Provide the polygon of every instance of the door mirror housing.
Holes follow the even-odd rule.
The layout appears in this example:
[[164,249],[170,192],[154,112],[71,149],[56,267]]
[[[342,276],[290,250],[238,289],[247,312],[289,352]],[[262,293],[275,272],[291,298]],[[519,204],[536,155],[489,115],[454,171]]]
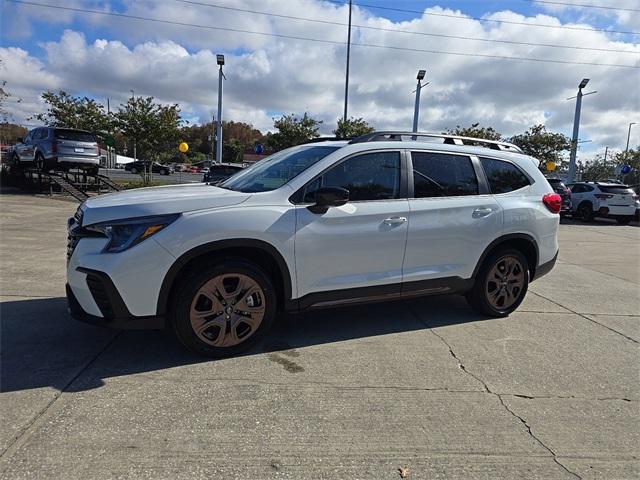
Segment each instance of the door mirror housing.
[[24,141],[23,137],[18,137],[16,140],[18,144],[20,144],[24,143]]
[[331,207],[335,207],[345,205],[349,200],[349,190],[339,187],[322,187],[315,192],[315,204],[307,208],[314,213],[324,213]]

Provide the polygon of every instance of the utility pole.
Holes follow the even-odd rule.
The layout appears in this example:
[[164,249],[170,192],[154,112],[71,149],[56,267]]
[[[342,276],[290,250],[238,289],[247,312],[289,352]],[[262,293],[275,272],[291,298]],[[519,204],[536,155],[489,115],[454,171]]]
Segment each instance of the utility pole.
[[419,70],[417,77],[417,85],[415,93],[414,117],[413,120],[413,132],[417,132],[418,130],[419,111],[420,105],[420,98],[421,88],[429,83],[428,82],[423,85],[421,83],[425,76],[426,72],[425,70]]
[[589,94],[598,93],[595,91],[584,94],[582,93],[582,89],[588,84],[589,80],[585,78],[580,83],[578,87],[579,88],[577,96],[569,98],[568,100],[576,98],[576,104],[574,118],[574,122],[571,146],[569,170],[568,175],[568,181],[572,182],[574,179],[576,171],[576,161],[578,141],[582,97]]
[[224,55],[219,54],[215,57],[217,57],[217,63],[219,66],[218,98],[218,114],[216,142],[216,162],[221,164],[222,158],[222,106],[223,84],[223,80],[224,76],[222,68],[224,64]]
[[605,149],[604,160],[605,165],[606,163],[608,151],[608,146],[606,146]]
[[[133,144],[133,149],[134,161],[138,160],[137,159],[137,152],[136,139],[134,135]],[[131,89],[132,96],[132,100],[136,101],[135,100],[135,93],[133,89]]]
[[216,127],[215,114],[212,114],[212,131],[210,135],[211,135],[211,158],[212,164],[214,163],[215,159],[215,149],[214,144],[216,136]]
[[348,32],[347,52],[346,65],[345,90],[343,122],[347,122],[348,106],[348,96],[349,78],[350,56],[351,34],[352,10],[352,0],[349,0]]
[[627,161],[627,159],[629,147],[630,138],[631,128],[635,123],[636,122],[632,122],[631,124],[630,122],[628,129],[628,133],[625,151],[624,158],[625,161]]

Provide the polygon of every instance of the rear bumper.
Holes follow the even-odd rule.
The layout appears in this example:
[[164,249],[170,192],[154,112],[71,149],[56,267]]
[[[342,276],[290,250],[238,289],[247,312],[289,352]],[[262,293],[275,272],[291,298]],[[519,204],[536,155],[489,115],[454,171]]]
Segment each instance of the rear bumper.
[[82,307],[70,285],[66,283],[66,293],[69,312],[74,319],[95,325],[124,329],[163,329],[165,325],[164,317],[155,316],[135,316],[130,313],[109,276],[103,272],[87,269],[81,269],[82,273],[86,273],[86,282],[89,291],[102,316],[94,315],[87,312]]
[[92,166],[96,166],[100,165],[100,157],[97,156],[95,157],[57,156],[57,163],[66,163],[70,164]]
[[549,273],[554,267],[557,260],[558,254],[560,252],[557,252],[551,260],[540,265],[536,268],[535,273],[531,281],[536,280]]

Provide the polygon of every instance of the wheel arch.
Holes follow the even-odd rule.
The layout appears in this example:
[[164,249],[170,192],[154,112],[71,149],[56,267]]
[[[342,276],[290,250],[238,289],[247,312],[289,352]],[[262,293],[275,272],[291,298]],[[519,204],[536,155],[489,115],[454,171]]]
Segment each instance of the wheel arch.
[[282,254],[272,245],[265,241],[254,239],[229,239],[207,243],[194,248],[181,255],[171,266],[164,277],[159,294],[157,304],[157,315],[167,315],[170,302],[176,286],[181,278],[208,258],[225,255],[247,259],[257,264],[273,276],[277,295],[281,306],[292,297],[292,281],[289,268]]
[[515,248],[522,252],[526,257],[529,264],[530,274],[530,281],[534,280],[536,272],[538,266],[539,252],[538,246],[536,241],[531,235],[523,233],[514,233],[501,236],[491,242],[488,247],[484,250],[477,263],[472,276],[475,279],[480,269],[488,256],[495,251],[499,249],[510,248]]

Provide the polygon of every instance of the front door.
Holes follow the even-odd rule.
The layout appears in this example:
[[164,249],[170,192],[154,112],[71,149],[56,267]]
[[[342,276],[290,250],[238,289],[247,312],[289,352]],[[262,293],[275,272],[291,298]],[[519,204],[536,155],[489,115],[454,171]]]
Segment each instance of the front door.
[[[399,294],[402,277],[402,265],[408,226],[408,201],[401,193],[405,188],[402,178],[401,155],[400,150],[385,150],[354,155],[333,166],[307,185],[304,192],[304,204],[296,207],[296,228],[295,249],[298,290],[300,297],[313,293],[344,290],[362,287],[372,287],[360,292],[344,292],[345,297],[362,294],[362,296]],[[323,214],[311,212],[307,207],[313,201],[315,189],[328,186],[342,187],[349,191],[349,202],[342,206],[330,208]]]

